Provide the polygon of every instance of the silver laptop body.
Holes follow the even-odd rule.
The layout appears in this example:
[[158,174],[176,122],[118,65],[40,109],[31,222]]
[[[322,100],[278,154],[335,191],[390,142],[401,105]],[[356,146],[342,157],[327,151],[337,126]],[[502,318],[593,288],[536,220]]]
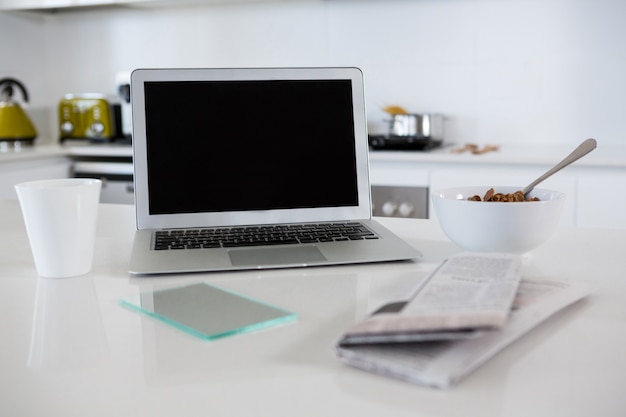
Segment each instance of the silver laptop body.
[[[272,268],[406,260],[421,257],[420,253],[372,219],[368,165],[368,146],[362,72],[356,68],[241,68],[237,69],[138,69],[131,74],[135,199],[137,229],[130,264],[131,274],[149,274]],[[250,228],[301,225],[331,225],[346,223],[362,223],[367,232],[361,237],[293,244],[281,243],[210,247],[198,244],[155,248],[155,233],[174,235]]]

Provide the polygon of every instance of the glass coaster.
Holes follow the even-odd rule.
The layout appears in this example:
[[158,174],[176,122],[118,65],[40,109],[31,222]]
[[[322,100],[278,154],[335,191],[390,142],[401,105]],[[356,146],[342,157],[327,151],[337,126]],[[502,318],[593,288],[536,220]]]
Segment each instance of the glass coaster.
[[121,305],[131,309],[148,315],[187,333],[205,340],[211,340],[275,326],[295,321],[298,314],[231,291],[222,289],[205,283],[199,283],[186,286],[142,293],[120,300]]

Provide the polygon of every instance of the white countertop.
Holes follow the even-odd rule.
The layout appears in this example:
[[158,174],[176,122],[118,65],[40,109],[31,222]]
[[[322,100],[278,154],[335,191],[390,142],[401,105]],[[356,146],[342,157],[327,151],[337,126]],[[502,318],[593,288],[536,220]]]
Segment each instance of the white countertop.
[[[414,151],[390,151],[374,150],[370,151],[370,161],[434,163],[469,164],[499,164],[508,165],[512,164],[541,165],[551,166],[560,161],[576,147],[576,145],[538,145],[506,144],[500,145],[499,150],[475,155],[468,152],[456,153],[451,150],[460,146],[455,144],[444,144],[444,146],[426,152]],[[580,160],[575,162],[576,166],[603,167],[613,167],[626,168],[626,146],[609,145],[605,146],[600,143],[596,149]],[[480,145],[481,148],[486,145]]]
[[64,145],[56,144],[47,144],[27,146],[22,146],[17,149],[10,147],[0,148],[0,163],[14,161],[30,160],[60,156],[66,157],[77,156],[85,156],[122,157],[127,158],[132,157],[132,146],[127,144],[92,144],[87,143],[83,144]]
[[79,144],[65,145],[63,146],[69,156],[95,156],[118,157],[132,157],[133,155],[132,145],[128,144],[92,144],[87,143],[83,144]]
[[0,146],[0,164],[7,162],[13,162],[56,157],[63,157],[67,156],[67,151],[64,147],[57,145],[29,145],[21,146],[17,148],[12,146]]
[[[590,416],[619,417],[626,415],[626,359],[626,284],[625,231],[565,228],[524,259],[524,277],[586,283],[596,289],[590,297],[553,317],[496,356],[455,387],[444,391],[422,387],[353,369],[340,363],[331,350],[332,344],[341,333],[383,303],[409,291],[415,282],[459,249],[445,238],[436,222],[429,220],[379,219],[422,252],[425,258],[416,262],[135,278],[126,273],[134,227],[134,211],[131,205],[101,205],[94,270],[84,277],[55,280],[37,278],[17,201],[0,201],[0,333],[3,337],[0,358],[0,416],[93,417],[119,415],[138,417],[181,416],[375,416],[586,417]],[[153,289],[196,283],[207,282],[298,312],[298,323],[207,343],[117,305],[120,298]]]
[[[442,147],[425,152],[419,151],[388,151],[374,150],[370,151],[370,161],[387,162],[473,164],[534,164],[551,166],[558,162],[574,149],[576,145],[543,145],[503,144],[498,151],[477,155],[469,153],[455,153],[450,150],[460,145],[446,143]],[[67,145],[44,145],[24,146],[18,151],[11,149],[0,150],[0,162],[56,156],[79,156],[132,157],[132,146],[125,144],[86,144]],[[577,166],[626,168],[626,146],[610,145],[605,146],[600,143],[596,150],[575,163]]]

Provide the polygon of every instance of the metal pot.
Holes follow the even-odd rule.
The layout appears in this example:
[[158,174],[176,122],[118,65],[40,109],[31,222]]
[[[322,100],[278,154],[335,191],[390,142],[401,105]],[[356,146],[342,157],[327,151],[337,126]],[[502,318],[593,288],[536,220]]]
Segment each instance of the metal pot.
[[390,129],[389,134],[392,136],[404,136],[419,137],[437,139],[441,139],[443,126],[443,119],[441,115],[435,114],[394,114],[390,121]]

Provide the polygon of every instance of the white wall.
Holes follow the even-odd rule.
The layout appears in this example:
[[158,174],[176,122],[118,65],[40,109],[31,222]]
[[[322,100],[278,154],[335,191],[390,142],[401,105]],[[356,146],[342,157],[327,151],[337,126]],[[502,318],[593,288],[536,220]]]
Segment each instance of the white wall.
[[41,127],[54,135],[57,100],[66,92],[113,92],[116,71],[139,67],[160,66],[192,67],[345,65],[362,67],[365,75],[370,127],[372,132],[386,131],[381,104],[399,104],[414,112],[440,111],[447,116],[446,129],[448,142],[509,143],[577,143],[583,138],[594,135],[603,144],[626,144],[622,120],[626,119],[626,0],[292,0],[288,1],[223,4],[193,7],[96,9],[40,15],[0,12],[0,76],[16,76],[30,87],[34,111],[50,110],[48,125]]
[[[52,101],[48,100],[47,85],[48,74],[44,65],[46,53],[45,40],[45,25],[43,19],[39,16],[34,16],[19,14],[12,14],[0,12],[0,79],[6,77],[17,78],[25,84],[30,100],[27,111],[40,134],[49,132],[50,118],[50,108]],[[14,98],[19,101],[23,100],[20,93],[15,91]]]

